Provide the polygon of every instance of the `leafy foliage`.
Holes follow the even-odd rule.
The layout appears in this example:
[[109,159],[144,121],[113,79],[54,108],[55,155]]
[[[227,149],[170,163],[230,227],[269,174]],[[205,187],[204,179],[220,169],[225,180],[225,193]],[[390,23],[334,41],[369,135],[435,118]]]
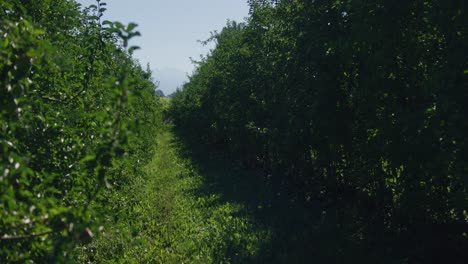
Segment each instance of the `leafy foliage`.
[[121,187],[142,174],[136,168],[152,155],[145,148],[153,143],[154,130],[159,122],[159,104],[154,94],[154,85],[151,81],[150,73],[144,71],[129,55],[136,47],[128,47],[128,41],[139,33],[135,31],[135,23],[125,27],[119,23],[106,22],[109,28],[103,27],[101,20],[106,4],[99,1],[84,12],[80,11],[80,6],[73,1],[63,0],[29,1],[1,0],[0,8],[0,124],[0,262],[23,262],[27,260],[35,262],[66,261],[69,257],[69,253],[76,245],[86,243],[100,230],[103,208]]
[[[468,216],[467,163],[467,77],[465,10],[461,2],[445,1],[320,1],[285,0],[281,1],[250,1],[251,13],[246,24],[229,23],[222,31],[211,38],[218,45],[198,66],[197,70],[183,90],[175,95],[171,111],[174,121],[185,136],[231,154],[247,166],[263,171],[265,183],[273,185],[275,194],[290,203],[321,212],[327,225],[332,225],[334,234],[344,238],[332,254],[357,254],[354,248],[369,249],[368,255],[391,262],[462,262],[466,257]],[[303,244],[305,253],[309,249],[307,244]]]

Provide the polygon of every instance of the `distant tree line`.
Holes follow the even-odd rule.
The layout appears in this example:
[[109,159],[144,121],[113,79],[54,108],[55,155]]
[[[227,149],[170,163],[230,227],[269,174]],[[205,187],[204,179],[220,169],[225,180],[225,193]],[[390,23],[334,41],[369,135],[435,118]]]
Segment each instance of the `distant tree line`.
[[468,257],[468,84],[466,7],[462,1],[403,1],[385,0],[367,1],[251,0],[250,15],[246,23],[229,22],[225,28],[210,39],[217,44],[215,49],[200,62],[189,82],[173,97],[171,113],[177,127],[189,138],[228,153],[248,166],[263,171],[265,184],[271,184],[276,193],[293,204],[301,204],[308,208],[318,208],[345,238],[347,247],[364,249],[384,263],[463,263]]

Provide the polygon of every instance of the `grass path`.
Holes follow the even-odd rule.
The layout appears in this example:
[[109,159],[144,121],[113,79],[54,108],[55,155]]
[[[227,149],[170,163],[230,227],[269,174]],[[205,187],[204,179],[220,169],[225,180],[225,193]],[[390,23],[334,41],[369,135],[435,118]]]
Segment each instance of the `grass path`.
[[[266,233],[255,228],[251,220],[243,213],[245,209],[242,204],[223,201],[221,193],[205,192],[205,179],[193,165],[190,160],[180,157],[177,142],[171,132],[167,128],[159,135],[156,154],[153,161],[147,167],[149,177],[147,184],[143,189],[140,200],[146,202],[144,209],[152,212],[153,226],[148,234],[153,237],[152,241],[154,241],[152,258],[163,263],[215,263],[242,262],[247,261],[255,256],[260,247],[262,240],[266,238]],[[147,200],[147,196],[153,199]]]
[[[80,262],[113,263],[247,263],[256,262],[255,258],[269,238],[269,233],[254,222],[246,205],[228,199],[221,193],[211,188],[208,179],[188,156],[183,155],[182,146],[167,126],[158,133],[154,159],[145,168],[145,176],[138,180],[126,191],[128,198],[119,205],[121,218],[116,220],[102,236],[86,248],[88,258]],[[218,175],[222,178],[228,175]]]

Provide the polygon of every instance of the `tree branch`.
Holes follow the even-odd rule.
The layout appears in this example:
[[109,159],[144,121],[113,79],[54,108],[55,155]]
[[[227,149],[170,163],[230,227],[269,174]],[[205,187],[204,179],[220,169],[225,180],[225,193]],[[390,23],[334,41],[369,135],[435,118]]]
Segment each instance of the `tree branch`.
[[6,235],[6,234],[1,237],[0,236],[0,241],[1,241],[20,240],[33,238],[42,236],[50,234],[54,232],[55,231],[48,231],[46,232],[42,232],[42,233],[26,235],[14,236],[10,236]]

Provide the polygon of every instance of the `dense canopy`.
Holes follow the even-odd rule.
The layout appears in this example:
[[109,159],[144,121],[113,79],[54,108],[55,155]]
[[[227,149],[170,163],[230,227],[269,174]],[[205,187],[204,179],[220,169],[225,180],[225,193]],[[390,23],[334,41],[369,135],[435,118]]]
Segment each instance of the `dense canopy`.
[[[145,161],[152,154],[144,148],[153,141],[153,130],[157,123],[158,103],[155,96],[149,72],[143,70],[129,55],[133,48],[127,45],[128,40],[137,34],[133,25],[125,26],[118,23],[102,23],[101,17],[106,5],[100,2],[83,12],[75,2],[66,0],[49,0],[31,1],[1,0],[0,5],[0,113],[0,263],[24,263],[27,259],[40,263],[65,261],[75,245],[86,241],[100,232],[103,213],[102,205],[112,200],[115,205],[119,203],[111,197],[138,175],[137,161]],[[103,193],[104,188],[113,188]]]
[[[467,177],[468,169],[468,113],[466,9],[461,1],[396,1],[390,0],[368,1],[327,1],[284,0],[280,1],[251,1],[251,14],[246,24],[230,23],[211,39],[217,43],[216,49],[200,63],[189,83],[174,98],[171,112],[179,129],[189,132],[189,137],[229,153],[247,166],[262,170],[265,184],[271,184],[276,194],[289,201],[323,213],[325,223],[320,228],[331,228],[337,243],[332,254],[373,255],[378,260],[385,259],[390,263],[431,263],[466,258],[468,209]],[[304,246],[313,252],[314,244],[304,239]]]

